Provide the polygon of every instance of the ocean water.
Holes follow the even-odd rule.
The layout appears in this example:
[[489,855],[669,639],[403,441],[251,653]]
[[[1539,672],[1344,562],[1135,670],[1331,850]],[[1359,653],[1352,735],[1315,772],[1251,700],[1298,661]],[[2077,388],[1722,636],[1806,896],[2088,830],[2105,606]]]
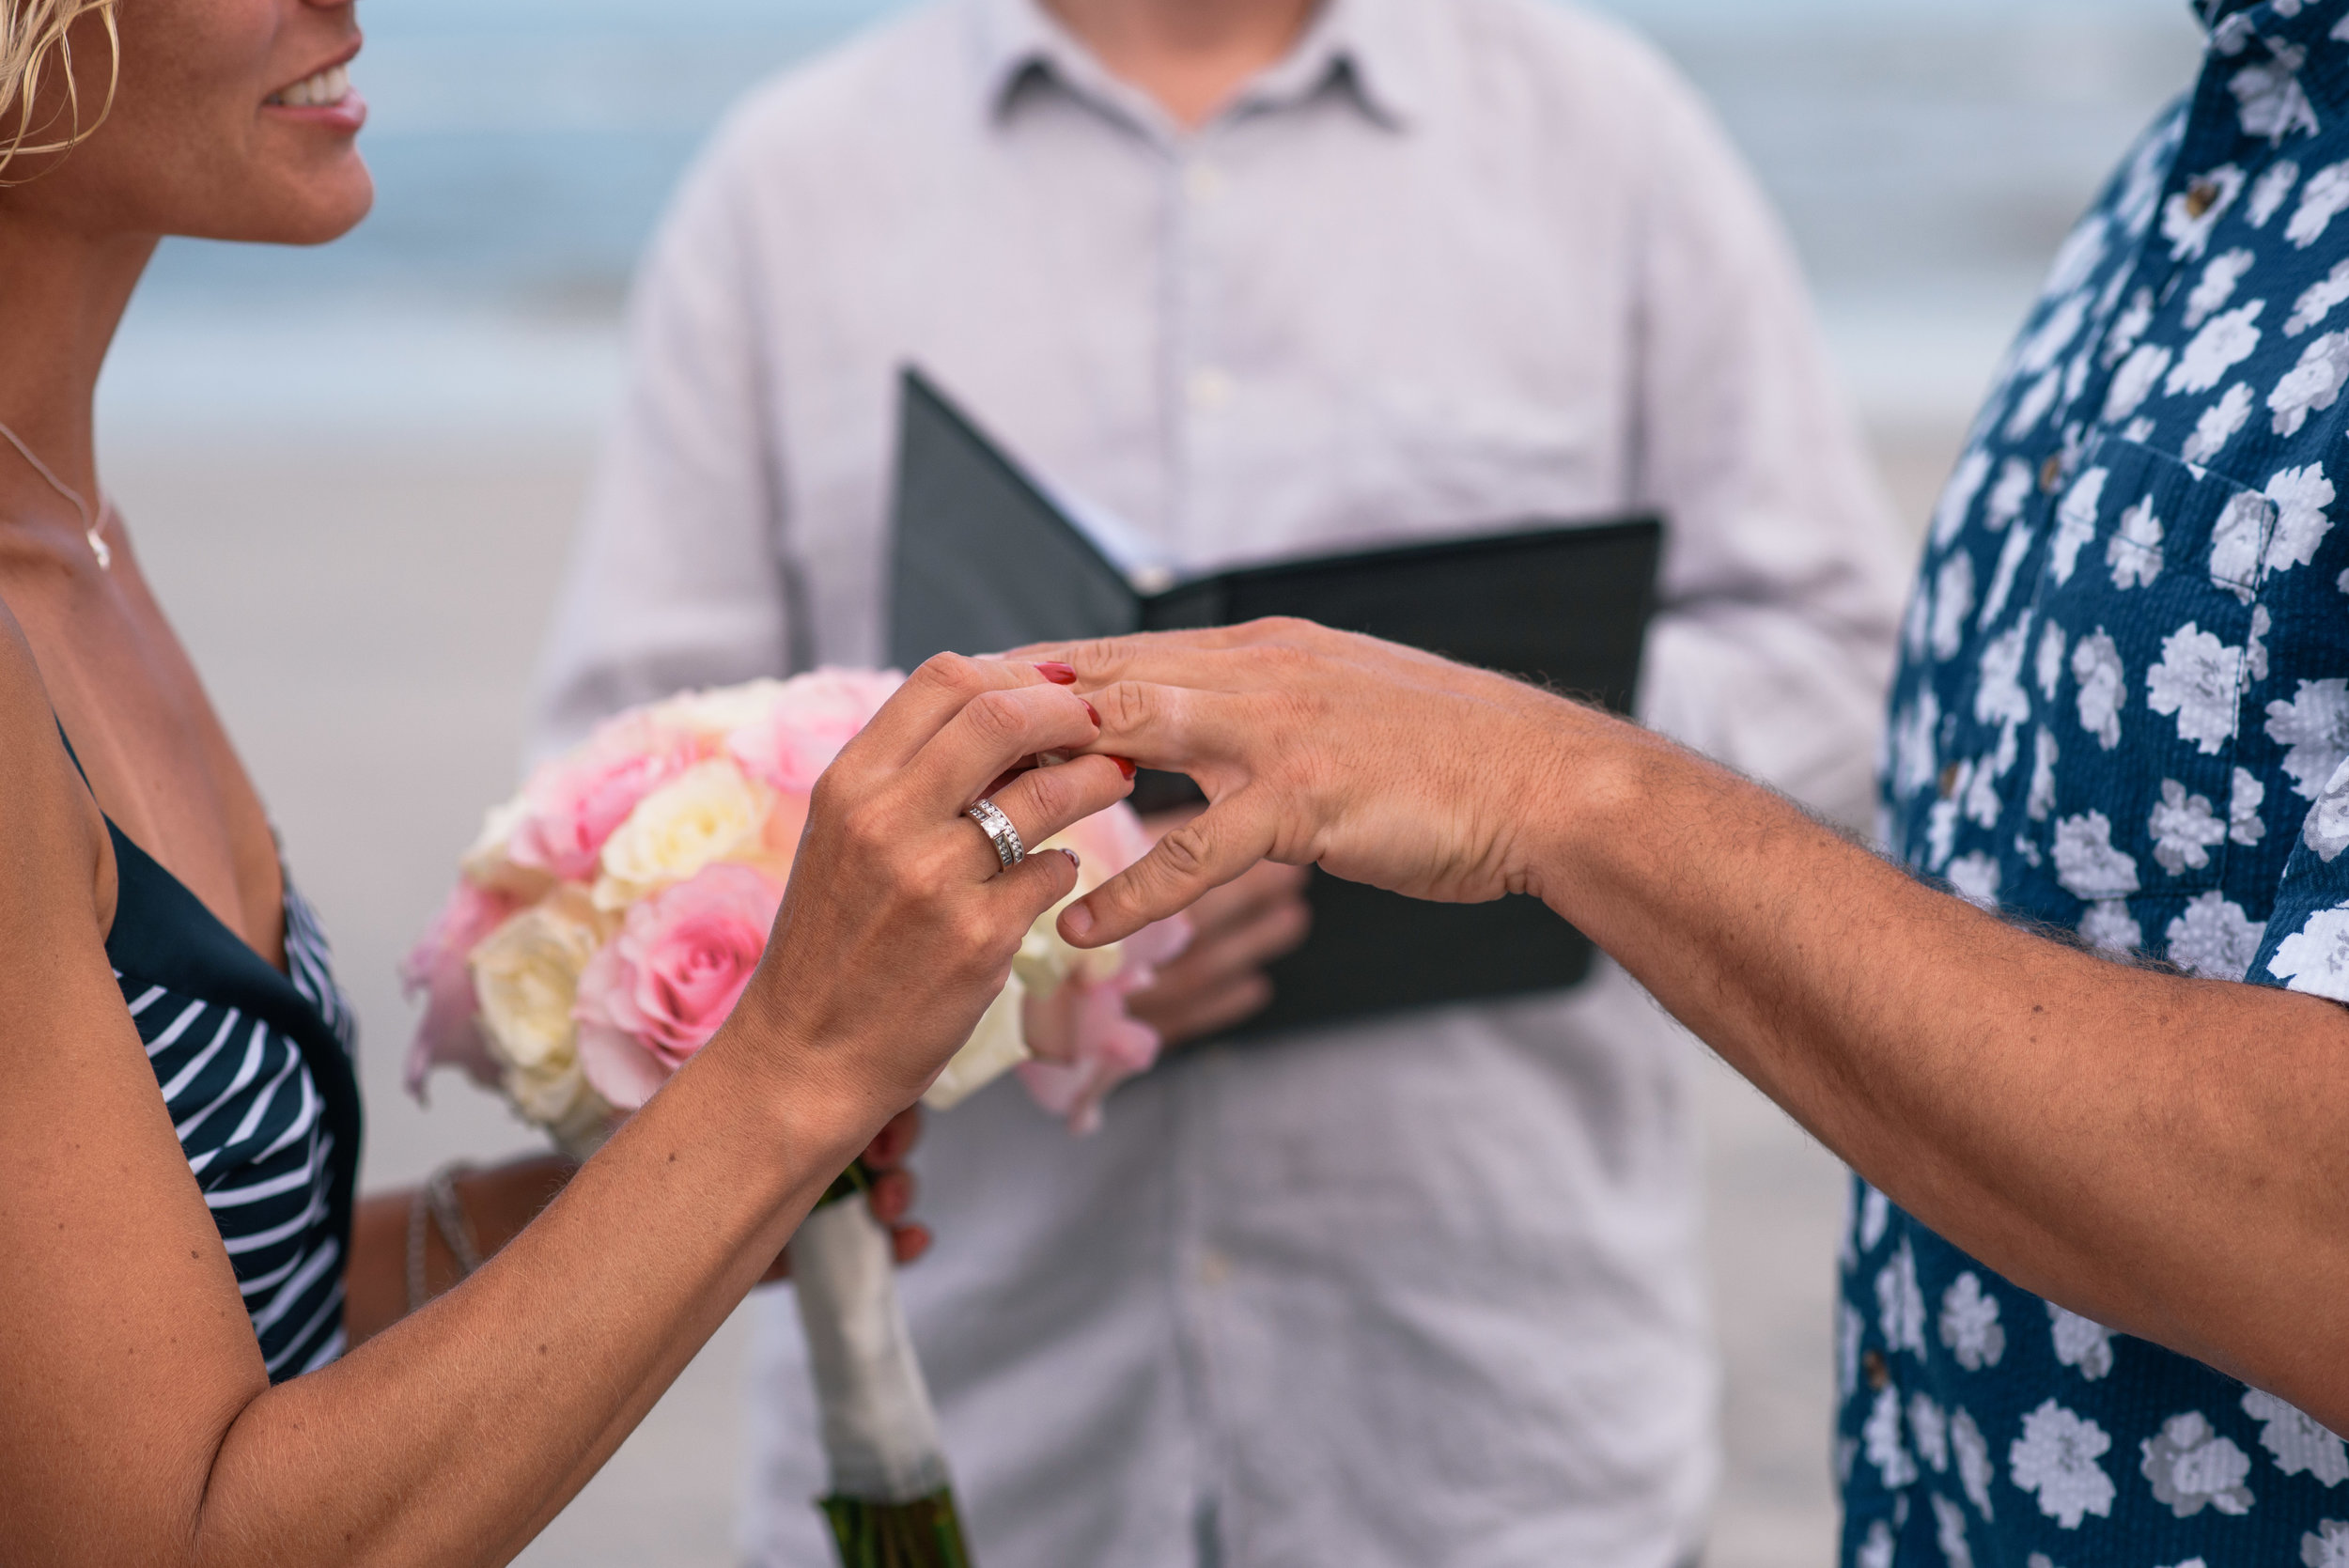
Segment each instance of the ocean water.
[[[372,108],[363,145],[379,179],[378,210],[343,241],[312,252],[174,241],[159,256],[106,381],[104,405],[115,426],[168,431],[262,421],[399,430],[587,429],[609,403],[620,373],[614,326],[632,264],[677,177],[729,104],[758,81],[895,11],[903,0],[362,0],[369,44],[353,71]],[[1880,418],[1945,418],[1970,400],[2060,234],[2138,129],[2191,78],[2201,39],[2184,0],[1590,0],[1650,34],[1708,95],[1785,217],[1860,401]]]

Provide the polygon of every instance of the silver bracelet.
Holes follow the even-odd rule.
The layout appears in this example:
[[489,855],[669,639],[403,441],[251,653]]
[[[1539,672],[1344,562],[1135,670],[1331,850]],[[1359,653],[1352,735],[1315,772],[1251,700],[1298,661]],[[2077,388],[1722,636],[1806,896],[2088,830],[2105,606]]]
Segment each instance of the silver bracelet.
[[469,1161],[450,1161],[435,1170],[412,1196],[408,1219],[407,1243],[408,1306],[411,1312],[421,1308],[430,1297],[427,1277],[427,1224],[437,1230],[455,1259],[459,1281],[479,1268],[482,1262],[474,1231],[456,1192],[455,1182],[474,1170]]

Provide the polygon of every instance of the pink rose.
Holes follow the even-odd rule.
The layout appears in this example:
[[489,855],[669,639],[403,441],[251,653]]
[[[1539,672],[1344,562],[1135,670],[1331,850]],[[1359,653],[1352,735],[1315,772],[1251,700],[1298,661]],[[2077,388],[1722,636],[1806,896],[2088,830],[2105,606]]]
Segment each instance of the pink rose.
[[903,681],[899,674],[826,668],[785,681],[770,712],[728,736],[727,750],[746,772],[784,793],[805,795],[817,780]]
[[581,748],[538,768],[524,788],[525,815],[514,831],[508,853],[514,862],[574,882],[592,879],[604,844],[645,797],[703,759],[692,737],[662,731],[638,715],[625,715],[599,728]]
[[618,935],[592,957],[580,981],[575,1017],[580,1026],[579,1053],[588,1082],[614,1106],[631,1110],[643,1105],[668,1077],[709,1040],[731,1013],[760,960],[781,901],[781,885],[747,865],[722,862],[630,908]]
[[435,1064],[459,1066],[477,1084],[494,1088],[500,1081],[499,1070],[478,1028],[476,995],[468,964],[472,951],[517,909],[519,899],[460,880],[439,914],[400,967],[404,996],[423,995],[427,1002],[406,1062],[405,1081],[408,1091],[421,1102],[427,1075]]

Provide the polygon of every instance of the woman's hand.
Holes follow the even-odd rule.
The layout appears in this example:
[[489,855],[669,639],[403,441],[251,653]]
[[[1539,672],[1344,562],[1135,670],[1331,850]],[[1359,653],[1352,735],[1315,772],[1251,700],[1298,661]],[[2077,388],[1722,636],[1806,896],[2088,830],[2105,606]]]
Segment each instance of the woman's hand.
[[760,1054],[787,1068],[794,1094],[819,1084],[850,1097],[870,1129],[918,1098],[962,1043],[1008,977],[1011,961],[1032,923],[1075,887],[1074,856],[1046,852],[1005,871],[986,833],[962,812],[988,792],[1030,846],[1124,798],[1131,784],[1107,755],[1019,770],[1036,753],[1089,751],[1100,735],[1094,706],[1032,665],[940,656],[916,672],[819,779],[768,952],[740,1005],[711,1048]]
[[1060,927],[1073,943],[1098,946],[1174,912],[1262,860],[1319,866],[1337,876],[1434,901],[1476,902],[1539,889],[1528,825],[1544,822],[1546,785],[1580,730],[1602,727],[1618,737],[1640,736],[1635,728],[1515,680],[1376,640],[1291,620],[1265,620],[1239,627],[1024,649],[1014,657],[1067,662],[1100,711],[1103,730],[1094,749],[1191,776],[1211,801],[1207,812],[1167,833],[1146,858],[1063,912]]

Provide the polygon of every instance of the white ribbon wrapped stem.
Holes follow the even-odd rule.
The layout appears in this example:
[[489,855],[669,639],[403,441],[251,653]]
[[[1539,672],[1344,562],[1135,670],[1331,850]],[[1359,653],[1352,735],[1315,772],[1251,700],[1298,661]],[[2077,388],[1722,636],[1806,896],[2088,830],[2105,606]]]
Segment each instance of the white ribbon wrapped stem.
[[863,1196],[858,1194],[822,1206],[810,1215],[788,1245],[792,1282],[808,1344],[834,1496],[895,1504],[926,1498],[949,1484],[937,1420],[915,1354],[896,1288],[890,1232],[873,1219]]

